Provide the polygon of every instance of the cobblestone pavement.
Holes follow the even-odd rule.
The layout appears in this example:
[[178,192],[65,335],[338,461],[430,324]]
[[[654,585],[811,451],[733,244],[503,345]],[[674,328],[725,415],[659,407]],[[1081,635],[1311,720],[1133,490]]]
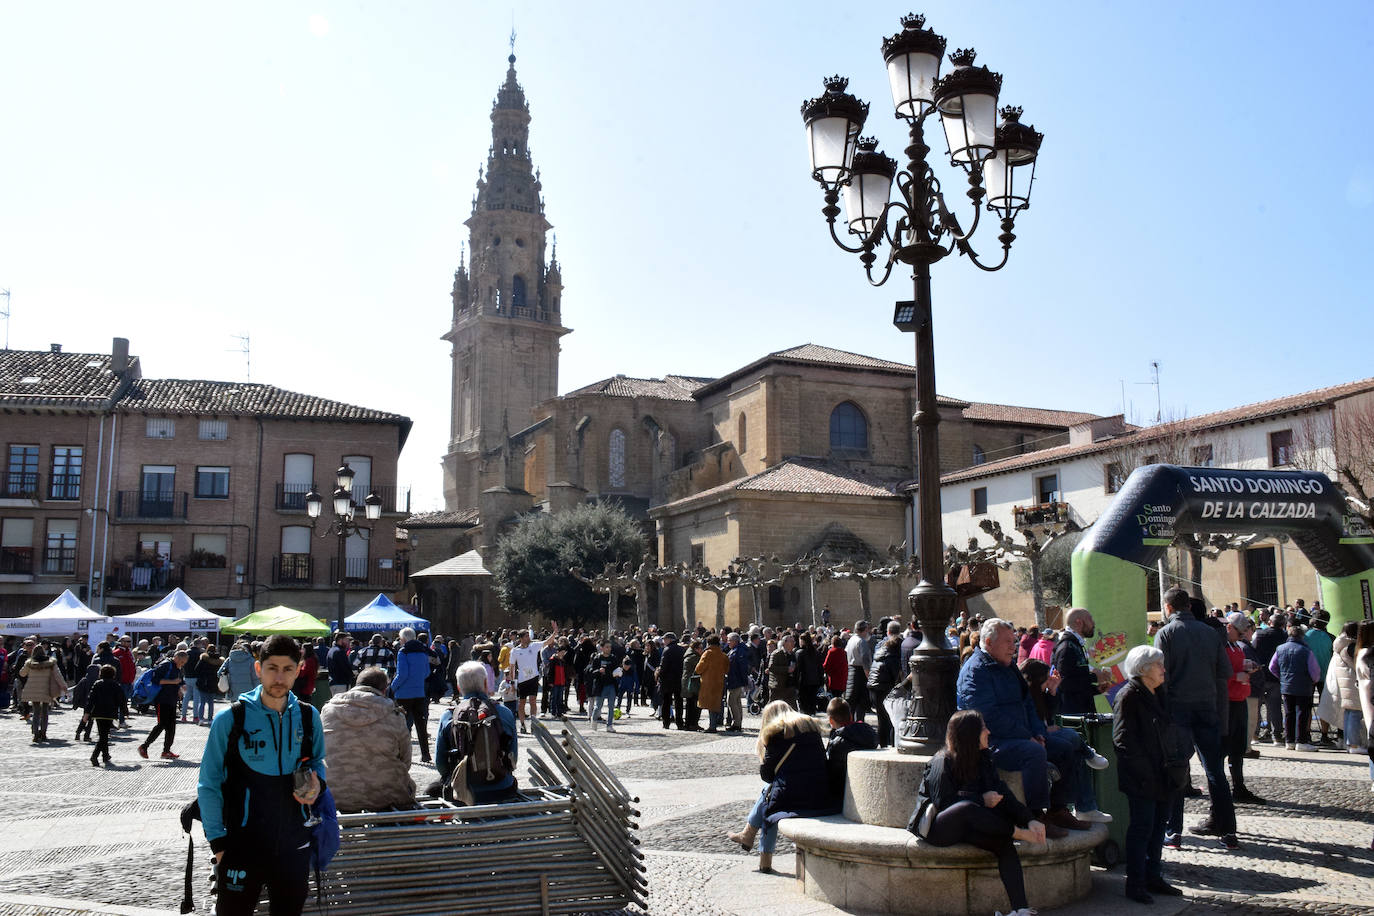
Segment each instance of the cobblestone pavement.
[[[181,725],[174,745],[182,760],[139,759],[135,750],[154,720],[136,716],[129,731],[115,731],[115,767],[89,767],[90,744],[74,742],[75,714],[61,710],[53,715],[48,746],[30,746],[27,726],[14,713],[0,713],[0,802],[6,815],[0,839],[0,916],[175,913],[180,899],[186,844],[177,819],[181,806],[192,797],[206,729]],[[1238,806],[1242,850],[1227,853],[1216,840],[1189,835],[1181,851],[1166,850],[1166,875],[1186,891],[1186,899],[1144,907],[1129,903],[1129,912],[1210,916],[1227,913],[1267,916],[1289,913],[1349,916],[1374,913],[1374,802],[1365,758],[1331,750],[1306,753],[1262,746],[1262,759],[1246,761],[1247,784],[1271,804]],[[738,828],[759,788],[753,719],[741,735],[668,732],[638,709],[618,722],[615,734],[577,726],[639,800],[639,833],[651,887],[650,912],[688,916],[754,916],[767,908],[774,915],[840,913],[802,898],[792,874],[791,845],[780,843],[773,875],[758,874],[755,860],[724,839],[726,831]],[[1094,896],[1058,913],[1077,916],[1113,911],[1122,905],[1120,870],[1094,870]],[[1195,825],[1206,814],[1206,798],[1188,801],[1186,823]],[[433,767],[416,763],[412,775],[421,787],[435,778]],[[210,902],[198,877],[195,895],[203,913]],[[206,851],[198,836],[197,867],[204,865]],[[1195,761],[1195,783],[1205,786]],[[616,916],[643,916],[636,908]]]

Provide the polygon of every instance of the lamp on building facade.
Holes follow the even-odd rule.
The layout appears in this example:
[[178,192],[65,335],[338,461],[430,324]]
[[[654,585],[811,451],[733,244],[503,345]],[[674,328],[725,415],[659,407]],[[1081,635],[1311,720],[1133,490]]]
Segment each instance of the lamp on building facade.
[[[1042,135],[1020,121],[1021,108],[997,107],[1003,77],[984,66],[974,67],[975,51],[963,48],[948,57],[955,69],[941,77],[946,40],[926,27],[923,15],[902,17],[903,31],[885,40],[882,47],[896,117],[908,123],[905,169],[878,150],[877,140],[861,136],[870,105],[847,93],[847,80],[837,76],[824,80],[825,93],[802,104],[813,178],[820,184],[824,198],[823,213],[836,246],[859,257],[871,285],[883,286],[899,263],[911,266],[915,298],[897,303],[893,324],[915,333],[918,555],[922,579],[908,597],[925,639],[911,657],[913,689],[898,748],[909,753],[933,753],[943,744],[947,722],[954,710],[958,658],[943,639],[957,606],[957,595],[944,581],[939,481],[938,425],[931,318],[930,265],[957,251],[983,270],[996,271],[1007,263],[1016,215],[1027,207]],[[942,123],[951,164],[965,171],[972,211],[966,228],[955,216],[929,163],[924,124],[933,113]],[[996,262],[983,261],[971,244],[984,209],[1000,218],[1001,256]],[[841,193],[844,197],[845,233],[836,229]]]
[[[311,521],[311,529],[321,537],[337,537],[336,567],[338,594],[336,630],[344,630],[347,573],[346,560],[346,541],[356,534],[370,540],[373,527],[359,524],[354,521],[355,506],[353,502],[352,489],[355,473],[346,462],[336,472],[336,487],[332,495],[334,518],[323,530],[317,530],[323,507],[323,497],[313,489],[305,496],[307,513]],[[365,518],[370,521],[379,520],[383,501],[376,493],[369,493],[364,500]]]

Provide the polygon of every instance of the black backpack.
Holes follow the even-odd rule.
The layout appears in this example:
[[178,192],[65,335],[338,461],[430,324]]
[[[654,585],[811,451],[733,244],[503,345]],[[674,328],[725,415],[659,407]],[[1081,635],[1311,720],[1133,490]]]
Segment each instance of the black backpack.
[[494,700],[471,697],[463,700],[454,708],[450,723],[450,747],[448,753],[451,765],[449,778],[443,789],[443,798],[456,802],[467,786],[459,786],[459,781],[479,786],[494,785],[514,773],[515,766],[512,754],[512,738],[504,732]]

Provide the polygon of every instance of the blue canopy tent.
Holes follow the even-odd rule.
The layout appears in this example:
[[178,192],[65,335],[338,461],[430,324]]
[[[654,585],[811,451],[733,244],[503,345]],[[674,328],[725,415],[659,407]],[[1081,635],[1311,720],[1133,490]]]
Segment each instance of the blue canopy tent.
[[429,625],[426,621],[409,613],[391,601],[382,594],[378,594],[374,600],[356,612],[344,618],[344,628],[349,631],[395,631],[405,627],[412,627],[418,630],[427,630]]

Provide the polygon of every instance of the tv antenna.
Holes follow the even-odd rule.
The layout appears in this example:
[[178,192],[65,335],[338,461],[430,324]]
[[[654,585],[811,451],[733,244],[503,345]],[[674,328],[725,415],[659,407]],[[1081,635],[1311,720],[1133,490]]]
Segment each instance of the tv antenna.
[[1158,424],[1162,422],[1162,403],[1160,391],[1160,366],[1159,361],[1155,360],[1150,362],[1151,370],[1151,379],[1147,382],[1138,382],[1137,385],[1151,385],[1155,388],[1157,409],[1154,423]]
[[241,343],[239,347],[229,352],[240,352],[244,355],[245,361],[245,381],[251,382],[251,344],[250,335],[246,333],[241,335],[231,335],[231,337]]
[[4,349],[9,350],[9,344],[10,304],[11,292],[7,287],[6,289],[0,289],[0,296],[5,300],[3,308],[0,312],[0,318],[3,318],[5,323],[5,336]]

